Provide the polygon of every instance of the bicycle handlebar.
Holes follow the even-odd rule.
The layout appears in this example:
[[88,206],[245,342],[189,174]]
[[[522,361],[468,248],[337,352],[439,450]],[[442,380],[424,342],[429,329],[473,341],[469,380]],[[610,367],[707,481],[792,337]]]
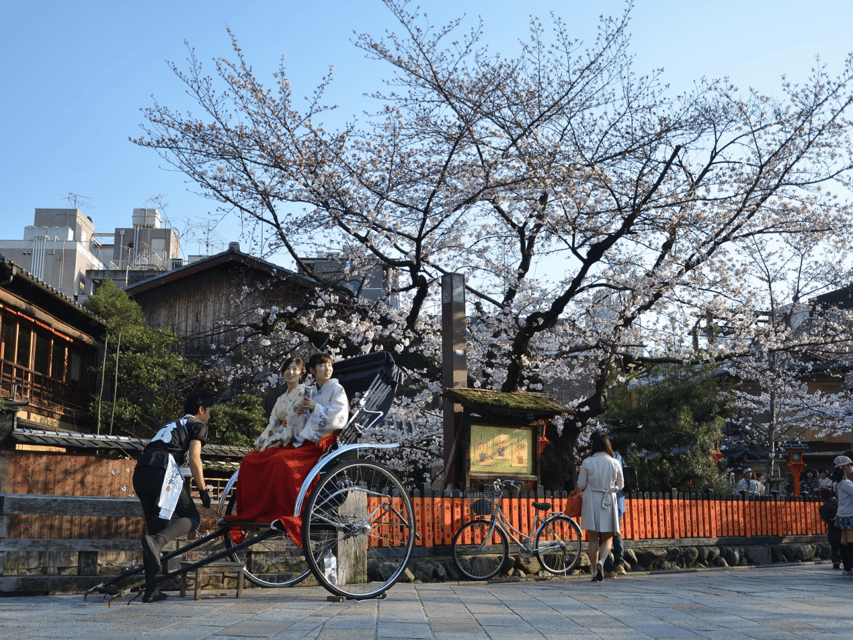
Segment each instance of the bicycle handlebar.
[[521,481],[507,480],[503,480],[496,478],[493,482],[494,489],[497,491],[501,491],[503,486],[506,485],[510,486],[515,487],[522,485]]

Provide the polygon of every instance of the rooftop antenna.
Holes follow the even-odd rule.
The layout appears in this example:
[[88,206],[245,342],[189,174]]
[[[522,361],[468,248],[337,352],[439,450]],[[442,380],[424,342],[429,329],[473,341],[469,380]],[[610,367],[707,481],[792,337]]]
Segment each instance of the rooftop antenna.
[[69,202],[76,209],[82,207],[90,209],[93,209],[93,207],[87,203],[80,200],[89,200],[90,197],[79,195],[70,192],[61,196],[61,197]]
[[164,221],[171,229],[173,226],[167,215],[165,210],[169,207],[169,203],[164,200],[168,194],[158,194],[148,198],[148,199],[143,202],[143,208],[150,208],[149,205],[153,205],[154,208],[160,211]]

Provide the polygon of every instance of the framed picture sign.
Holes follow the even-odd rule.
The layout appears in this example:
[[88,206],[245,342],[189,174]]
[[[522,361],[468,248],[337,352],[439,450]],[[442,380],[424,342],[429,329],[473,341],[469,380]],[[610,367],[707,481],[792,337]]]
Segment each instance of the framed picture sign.
[[521,479],[533,479],[536,475],[536,446],[534,429],[529,426],[488,425],[472,422],[470,426],[469,453],[468,465],[470,478],[495,477],[517,477]]

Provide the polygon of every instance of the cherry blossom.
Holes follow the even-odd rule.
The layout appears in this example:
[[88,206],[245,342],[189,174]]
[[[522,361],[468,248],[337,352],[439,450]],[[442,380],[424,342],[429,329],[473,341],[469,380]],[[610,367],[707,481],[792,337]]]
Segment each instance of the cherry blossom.
[[[627,30],[631,7],[616,18],[603,18],[594,42],[575,41],[567,24],[555,17],[549,26],[534,18],[517,54],[494,54],[479,43],[484,24],[435,26],[401,0],[385,0],[400,28],[382,38],[359,33],[353,43],[371,61],[388,69],[385,88],[374,92],[375,111],[329,126],[336,107],[323,97],[333,78],[331,69],[303,104],[296,105],[283,59],[270,88],[257,79],[233,35],[233,58],[217,58],[210,76],[192,49],[185,67],[171,66],[199,107],[192,114],[176,112],[159,102],[144,110],[143,134],[133,142],[155,150],[221,208],[269,229],[259,255],[283,254],[326,287],[327,295],[301,308],[236,309],[229,323],[251,327],[242,345],[219,345],[222,352],[249,353],[259,335],[272,341],[259,357],[270,365],[287,352],[310,345],[346,356],[384,348],[409,370],[412,380],[394,409],[398,420],[412,422],[425,443],[440,432],[440,276],[456,272],[466,275],[469,384],[506,391],[547,388],[566,380],[589,390],[565,401],[567,412],[554,446],[570,454],[582,426],[602,413],[613,372],[635,360],[730,362],[768,391],[768,372],[788,372],[813,358],[849,359],[849,320],[821,310],[800,332],[776,322],[784,305],[806,304],[798,278],[822,283],[816,294],[846,283],[850,216],[852,58],[838,78],[830,78],[820,62],[801,84],[785,80],[776,96],[738,89],[726,80],[698,79],[691,90],[675,96],[658,70],[642,75],[634,70]],[[395,277],[384,301],[353,300],[345,282],[378,266]],[[345,258],[348,272],[330,279],[305,259],[332,249]],[[841,399],[822,396],[831,428],[843,426]],[[767,359],[790,353],[790,366]],[[790,397],[802,399],[801,388],[792,384]]]

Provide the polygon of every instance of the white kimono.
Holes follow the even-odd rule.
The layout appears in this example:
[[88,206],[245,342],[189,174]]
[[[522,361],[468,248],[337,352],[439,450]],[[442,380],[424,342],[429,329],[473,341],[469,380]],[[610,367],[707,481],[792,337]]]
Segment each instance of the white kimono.
[[617,493],[624,485],[622,467],[618,460],[604,452],[599,452],[583,460],[577,483],[578,488],[583,489],[582,514],[582,528],[589,531],[602,532],[620,532]]
[[294,446],[298,446],[306,441],[317,442],[324,436],[341,429],[346,425],[349,417],[349,406],[345,390],[335,378],[330,378],[318,389],[314,389],[309,397],[316,403],[316,407],[307,414],[307,419],[303,428],[296,434]]

